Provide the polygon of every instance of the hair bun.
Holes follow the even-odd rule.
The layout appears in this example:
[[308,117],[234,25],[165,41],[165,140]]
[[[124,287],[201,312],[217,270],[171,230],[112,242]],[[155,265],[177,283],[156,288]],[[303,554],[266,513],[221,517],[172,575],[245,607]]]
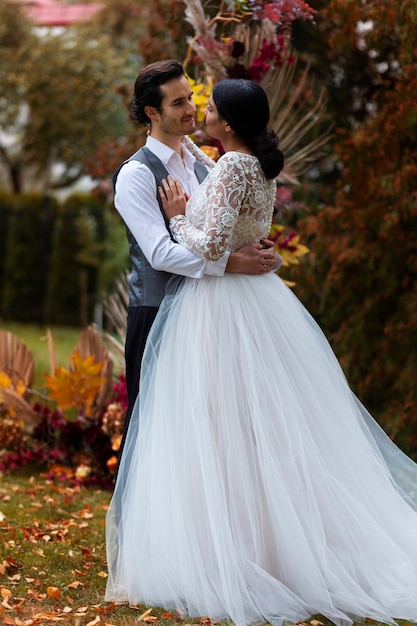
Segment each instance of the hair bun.
[[274,130],[270,128],[266,128],[254,138],[253,144],[253,148],[255,155],[259,160],[266,177],[269,179],[276,178],[284,166],[284,157],[282,152],[278,149],[279,143],[279,139]]
[[274,130],[270,128],[266,128],[254,138],[254,146],[255,150],[267,151],[274,150],[278,149],[279,143],[279,139],[277,135]]

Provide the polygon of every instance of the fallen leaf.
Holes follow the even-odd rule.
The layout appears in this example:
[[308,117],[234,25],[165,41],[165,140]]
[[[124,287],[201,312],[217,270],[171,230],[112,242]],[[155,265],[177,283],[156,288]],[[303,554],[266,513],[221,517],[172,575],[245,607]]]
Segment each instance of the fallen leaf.
[[[14,568],[12,567],[18,568],[19,566],[19,564],[12,558],[8,556],[7,559],[3,560],[2,565],[7,569]],[[12,545],[12,542],[9,542],[9,545]]]
[[42,557],[45,558],[46,558],[43,550],[41,549],[39,549],[34,551],[37,555]]
[[75,588],[75,589],[84,584],[80,581],[78,581],[76,580],[66,586],[69,588]]
[[14,581],[20,581],[21,577],[21,574],[15,574],[15,575],[8,577],[8,581],[9,580],[13,582]]
[[53,586],[49,586],[47,589],[47,593],[48,597],[50,597],[58,601],[60,600],[60,597],[61,593],[59,588]]
[[91,610],[97,613],[106,613],[114,609],[115,605],[116,604],[112,603],[103,607],[100,605],[93,605]]

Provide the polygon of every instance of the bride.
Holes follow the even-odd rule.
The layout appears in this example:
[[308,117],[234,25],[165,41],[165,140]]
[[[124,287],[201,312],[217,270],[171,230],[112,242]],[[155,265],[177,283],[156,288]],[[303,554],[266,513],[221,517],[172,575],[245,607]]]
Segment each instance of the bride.
[[[183,279],[176,292],[166,296],[148,340],[142,367],[141,390],[136,403],[107,520],[107,550],[109,573],[105,599],[177,609],[181,616],[207,616],[214,620],[228,620],[237,624],[298,622],[318,613],[339,625],[366,618],[387,622],[400,618],[417,621],[417,466],[393,444],[353,394],[324,335],[298,299],[276,274],[265,273],[261,278],[230,273],[222,278]],[[188,203],[179,184],[168,178],[160,192],[176,241],[212,262],[245,243],[267,237],[272,219],[276,177],[284,164],[275,133],[268,128],[269,106],[261,86],[244,80],[225,80],[215,85],[206,113],[207,132],[221,141],[226,152]]]

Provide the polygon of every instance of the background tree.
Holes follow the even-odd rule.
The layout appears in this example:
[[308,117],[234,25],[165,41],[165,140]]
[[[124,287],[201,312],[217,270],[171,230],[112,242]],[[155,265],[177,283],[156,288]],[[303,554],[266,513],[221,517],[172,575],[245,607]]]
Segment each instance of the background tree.
[[335,155],[331,165],[333,187],[321,185],[319,198],[327,203],[298,224],[301,232],[309,237],[311,253],[297,279],[299,293],[328,335],[356,392],[403,448],[412,454],[417,455],[417,393],[415,384],[417,325],[417,133],[417,69],[415,63],[417,7],[414,2],[393,3],[383,0],[363,1],[331,0],[323,3],[318,20],[320,36],[315,42],[315,54],[323,54],[315,68],[322,73],[327,66],[326,80],[329,86],[329,101],[335,121]]
[[[184,59],[187,48],[187,34],[192,33],[192,28],[184,19],[184,3],[167,0],[104,0],[106,4],[105,10],[97,14],[90,27],[97,33],[108,35],[115,53],[122,56],[125,66],[129,71],[123,80],[118,81],[117,89],[121,102],[127,112],[131,100],[134,80],[142,66],[155,61],[170,58]],[[137,150],[145,141],[146,137],[143,129],[132,122],[125,136],[113,135],[105,139],[86,159],[86,168],[91,177],[99,182],[100,190],[110,191],[108,182],[112,174],[121,162]]]
[[86,28],[73,26],[60,33],[36,34],[20,10],[20,4],[4,2],[0,6],[0,44],[2,59],[0,75],[0,88],[2,103],[0,118],[0,148],[1,164],[12,190],[19,193],[30,180],[43,190],[67,186],[78,179],[84,172],[84,159],[109,135],[124,135],[128,128],[127,113],[114,89],[128,72],[122,55],[113,54],[110,37],[106,36],[92,37]]
[[26,90],[25,77],[28,70],[28,60],[31,55],[31,50],[37,45],[37,40],[32,30],[32,25],[30,21],[25,19],[17,3],[2,2],[0,6],[0,54],[1,58],[0,71],[0,162],[7,175],[7,182],[13,190],[21,188],[21,169],[19,163],[19,151],[16,143],[19,138],[16,134],[19,128],[22,114],[22,100]]

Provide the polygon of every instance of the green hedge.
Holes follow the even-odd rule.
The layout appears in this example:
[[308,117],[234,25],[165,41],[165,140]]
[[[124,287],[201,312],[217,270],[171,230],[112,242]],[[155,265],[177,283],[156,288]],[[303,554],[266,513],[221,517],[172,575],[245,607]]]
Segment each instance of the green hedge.
[[[112,287],[115,279],[128,263],[126,238],[121,220],[110,207],[90,194],[74,194],[61,203],[54,198],[32,193],[13,196],[0,195],[0,216],[2,225],[0,237],[0,275],[1,279],[0,296],[0,317],[17,321],[78,326],[84,326],[94,320],[94,307]],[[116,241],[120,249],[111,253]]]
[[7,318],[11,318],[21,321],[39,320],[46,316],[44,306],[48,273],[48,261],[51,235],[56,209],[56,202],[52,199],[32,194],[22,196],[15,196],[9,206],[9,214],[7,218],[7,224],[4,267],[3,296],[3,315]]
[[6,270],[7,248],[7,243],[10,219],[12,214],[14,205],[13,198],[10,194],[0,194],[0,274],[0,310],[4,310],[4,291],[6,283]]

